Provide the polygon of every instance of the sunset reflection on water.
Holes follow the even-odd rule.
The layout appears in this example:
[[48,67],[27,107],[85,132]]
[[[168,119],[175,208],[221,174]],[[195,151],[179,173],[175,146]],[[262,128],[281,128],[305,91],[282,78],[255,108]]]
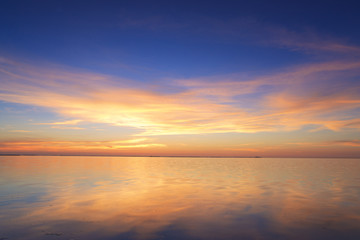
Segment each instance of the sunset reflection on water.
[[360,239],[360,159],[275,159],[259,158],[158,158],[31,156],[2,156],[0,162],[0,239],[147,239]]

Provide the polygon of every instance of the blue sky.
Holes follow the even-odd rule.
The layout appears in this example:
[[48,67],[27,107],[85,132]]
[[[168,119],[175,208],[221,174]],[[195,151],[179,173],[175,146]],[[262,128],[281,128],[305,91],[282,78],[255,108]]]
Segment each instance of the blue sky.
[[[1,56],[0,97],[2,153],[23,152],[47,153],[66,150],[70,153],[141,154],[176,155],[244,155],[289,156],[297,150],[297,156],[329,156],[330,147],[338,157],[346,152],[351,156],[359,156],[359,77],[360,33],[357,29],[360,21],[355,1],[97,1],[2,1],[0,11],[0,52]],[[51,142],[54,146],[47,148],[44,142]],[[186,145],[192,141],[193,149]]]
[[107,1],[103,2],[93,1],[2,1],[1,23],[2,33],[0,40],[2,53],[79,67],[118,74],[125,72],[131,76],[130,67],[134,71],[145,68],[152,74],[163,76],[163,74],[191,77],[201,75],[235,72],[262,71],[308,61],[316,61],[315,53],[297,50],[297,46],[286,46],[281,39],[290,37],[305,41],[325,41],[329,39],[355,46],[359,43],[359,34],[355,27],[359,20],[354,2],[333,3],[328,1],[316,2],[277,1],[271,4],[267,1],[244,2],[240,1],[159,1]]

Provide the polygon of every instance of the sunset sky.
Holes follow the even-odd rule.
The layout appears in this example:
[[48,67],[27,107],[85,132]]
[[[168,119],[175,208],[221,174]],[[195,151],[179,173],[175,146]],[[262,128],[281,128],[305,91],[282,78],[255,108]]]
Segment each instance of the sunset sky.
[[108,1],[2,0],[0,7],[0,154],[51,154],[201,156],[324,157],[360,157],[360,24],[360,16],[356,1]]

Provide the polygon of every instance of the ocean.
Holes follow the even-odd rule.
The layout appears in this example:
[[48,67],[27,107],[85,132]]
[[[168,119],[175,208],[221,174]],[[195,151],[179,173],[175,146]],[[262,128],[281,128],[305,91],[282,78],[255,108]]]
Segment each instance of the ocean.
[[323,158],[233,158],[135,157],[57,156],[0,156],[0,239],[39,240],[46,239],[67,240],[164,239],[174,240],[189,239],[219,240],[230,239],[360,239],[360,159]]

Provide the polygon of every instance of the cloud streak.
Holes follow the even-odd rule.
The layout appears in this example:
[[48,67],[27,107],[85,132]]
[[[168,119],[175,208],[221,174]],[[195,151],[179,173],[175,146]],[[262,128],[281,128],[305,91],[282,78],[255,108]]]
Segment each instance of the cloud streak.
[[348,45],[346,39],[335,39],[330,36],[321,36],[314,31],[308,28],[297,31],[292,31],[280,25],[266,23],[256,18],[247,17],[239,18],[234,18],[223,20],[206,17],[196,16],[189,17],[180,23],[156,16],[139,18],[124,18],[120,24],[120,28],[144,29],[157,32],[166,31],[177,35],[180,29],[183,34],[193,37],[201,34],[209,37],[207,39],[216,39],[216,41],[232,42],[233,41],[246,43],[250,45],[253,44],[283,48],[299,52],[314,54],[332,53],[359,56],[360,52],[360,48],[355,45]]
[[238,132],[286,131],[299,129],[310,124],[323,129],[339,130],[349,128],[359,129],[360,116],[357,110],[360,106],[359,85],[352,78],[360,76],[360,61],[338,61],[303,65],[272,74],[243,80],[239,74],[192,79],[174,79],[169,84],[177,91],[166,94],[161,84],[151,87],[141,83],[111,76],[53,67],[46,68],[12,61],[7,59],[1,59],[0,64],[0,100],[16,103],[32,105],[47,108],[71,120],[59,122],[37,124],[61,128],[71,128],[83,121],[129,127],[143,130],[139,135],[160,135]]
[[360,140],[343,140],[339,141],[336,141],[328,142],[329,145],[341,145],[355,147],[360,147]]
[[70,120],[59,122],[43,123],[35,123],[38,125],[76,125],[80,123],[81,122],[83,121],[79,119],[73,119],[75,120]]
[[149,148],[161,148],[167,146],[164,144],[151,142],[151,139],[143,138],[134,139],[115,141],[50,141],[4,141],[0,142],[0,149],[2,152],[11,151],[25,152],[28,151],[37,152],[35,151],[44,152],[81,152],[87,150],[97,151],[98,150],[111,150],[115,151],[124,149]]

